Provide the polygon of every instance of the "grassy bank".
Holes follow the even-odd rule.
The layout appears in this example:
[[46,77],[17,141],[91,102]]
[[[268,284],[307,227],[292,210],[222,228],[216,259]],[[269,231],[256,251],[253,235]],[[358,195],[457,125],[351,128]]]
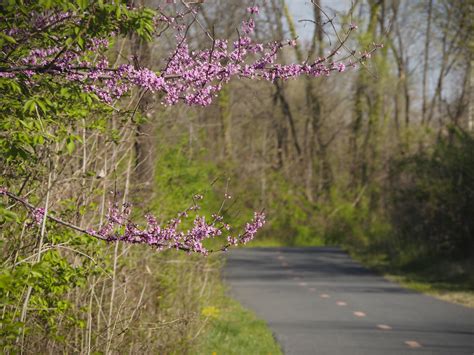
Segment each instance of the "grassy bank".
[[254,354],[277,355],[282,353],[270,330],[265,322],[257,318],[255,314],[227,295],[226,286],[221,282],[215,284],[212,293],[212,304],[203,307],[202,314],[207,323],[205,334],[202,338],[200,343],[194,351],[195,354],[210,355]]
[[468,307],[474,308],[474,262],[470,260],[454,261],[434,259],[427,258],[423,259],[407,261],[391,261],[386,254],[364,253],[352,251],[350,253],[352,257],[363,264],[367,267],[379,273],[389,280],[398,283],[404,287],[450,302],[462,305]]

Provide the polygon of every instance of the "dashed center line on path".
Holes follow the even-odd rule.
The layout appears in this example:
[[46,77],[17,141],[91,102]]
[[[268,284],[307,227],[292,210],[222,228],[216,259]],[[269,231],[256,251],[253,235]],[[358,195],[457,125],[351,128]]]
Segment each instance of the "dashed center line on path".
[[420,343],[414,340],[408,340],[404,342],[408,347],[413,348],[420,348],[423,346]]
[[404,354],[413,355],[418,352],[448,355],[464,352],[474,355],[472,334],[473,320],[470,310],[433,300],[422,295],[409,292],[393,283],[387,281],[357,264],[341,249],[322,248],[288,249],[281,253],[259,249],[234,250],[228,254],[224,277],[239,301],[249,306],[270,324],[278,339],[285,339],[285,349],[288,353],[301,354],[344,354],[359,353],[363,355]]

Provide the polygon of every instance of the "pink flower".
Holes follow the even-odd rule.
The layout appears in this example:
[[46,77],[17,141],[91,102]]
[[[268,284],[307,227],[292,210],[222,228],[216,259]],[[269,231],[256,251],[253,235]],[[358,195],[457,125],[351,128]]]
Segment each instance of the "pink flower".
[[45,209],[43,208],[37,208],[33,210],[32,215],[35,224],[40,225],[42,222],[44,218],[45,214]]
[[[84,91],[92,93],[101,101],[110,104],[126,94],[134,87],[161,94],[163,105],[174,105],[180,102],[195,106],[205,106],[210,105],[224,84],[229,82],[234,77],[241,77],[273,81],[278,78],[286,80],[305,75],[314,77],[327,76],[335,71],[342,72],[351,64],[346,63],[334,64],[329,62],[326,56],[312,63],[282,65],[277,62],[279,53],[285,45],[297,46],[296,39],[283,42],[257,43],[251,36],[256,26],[253,16],[241,23],[242,33],[231,47],[226,39],[216,39],[211,47],[192,51],[186,37],[185,14],[179,13],[174,16],[159,15],[154,20],[157,25],[165,23],[174,33],[177,45],[165,60],[160,72],[141,67],[139,61],[130,57],[130,64],[123,64],[113,68],[107,59],[106,52],[109,46],[109,39],[113,36],[112,32],[100,37],[88,39],[81,48],[74,45],[63,52],[61,44],[45,48],[30,48],[12,64],[26,69],[11,72],[7,70],[0,73],[0,78],[14,78],[27,75],[33,84],[36,76],[47,75],[53,79],[66,80],[77,83]],[[41,26],[45,26],[57,17],[62,21],[78,21],[69,13],[40,17]],[[253,15],[260,13],[257,6],[247,7],[247,12]],[[369,58],[373,50],[381,46],[374,44],[374,49],[363,54],[361,60]],[[24,36],[35,29],[24,28]],[[351,23],[350,30],[356,29],[357,25]],[[328,57],[338,56],[338,53],[330,53]],[[54,58],[54,64],[50,64]]]
[[338,63],[337,67],[338,71],[338,72],[342,72],[345,71],[346,67],[344,63]]
[[249,7],[247,8],[247,12],[249,12],[251,14],[259,14],[259,7],[257,6],[252,6],[254,7]]
[[242,24],[242,29],[243,33],[248,35],[249,34],[254,32],[255,28],[255,23],[253,19],[252,18],[248,20],[250,21],[243,21]]
[[[90,229],[86,232],[92,236],[111,242],[122,242],[134,244],[146,244],[159,250],[176,248],[190,252],[194,252],[207,255],[208,251],[203,245],[204,240],[218,237],[230,230],[231,226],[223,221],[223,217],[216,214],[212,215],[212,220],[208,222],[204,216],[196,215],[193,221],[193,227],[188,231],[178,231],[183,219],[189,217],[189,212],[197,209],[191,207],[184,211],[178,213],[178,217],[169,221],[166,225],[160,226],[155,217],[149,214],[145,216],[146,222],[145,226],[141,227],[130,220],[131,210],[130,206],[126,204],[119,207],[116,203],[109,206],[105,224],[98,230]],[[226,238],[228,245],[223,247],[223,249],[230,245],[246,244],[255,237],[257,232],[265,223],[265,215],[262,213],[255,213],[253,220],[246,224],[244,232],[237,237],[227,236]],[[36,212],[38,219],[45,214],[39,208]]]

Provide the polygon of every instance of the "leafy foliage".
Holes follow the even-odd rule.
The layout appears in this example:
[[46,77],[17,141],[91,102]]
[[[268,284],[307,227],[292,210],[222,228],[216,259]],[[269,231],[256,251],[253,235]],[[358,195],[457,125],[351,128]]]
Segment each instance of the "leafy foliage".
[[406,247],[418,251],[421,255],[426,255],[456,258],[465,258],[472,257],[474,248],[474,185],[474,138],[469,134],[457,129],[452,129],[449,133],[449,137],[441,138],[436,144],[432,153],[421,153],[398,161],[394,164],[391,188],[392,201],[391,216],[399,238]]

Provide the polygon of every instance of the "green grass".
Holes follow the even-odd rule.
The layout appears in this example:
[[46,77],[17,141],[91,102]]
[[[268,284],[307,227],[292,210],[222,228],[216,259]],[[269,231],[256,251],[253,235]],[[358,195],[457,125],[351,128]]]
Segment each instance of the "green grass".
[[363,253],[351,252],[352,257],[359,261],[367,267],[381,274],[390,281],[396,282],[404,287],[433,296],[440,299],[468,307],[474,308],[474,262],[469,260],[450,261],[433,258],[417,259],[411,259],[407,258],[403,261],[395,262],[387,257],[387,255],[379,253]]
[[259,238],[257,237],[249,243],[242,247],[245,248],[253,248],[276,247],[306,247],[325,246],[324,242],[319,238],[309,239],[297,238],[294,240],[288,239],[290,240],[284,240],[276,238],[268,237]]
[[399,275],[385,274],[385,277],[391,281],[396,282],[407,288],[415,290],[422,293],[428,294],[440,299],[453,303],[459,304],[467,307],[474,308],[474,289],[467,287],[463,287],[463,285],[453,285],[452,283],[440,282],[433,282],[421,281],[417,278],[413,279],[413,275]]
[[246,309],[236,301],[232,299],[225,294],[225,288],[222,284],[217,287],[213,305],[208,306],[203,308],[203,316],[207,319],[208,323],[205,334],[196,350],[196,354],[203,355],[245,355],[249,354],[256,355],[275,355],[282,354],[279,346],[275,340],[271,331],[263,320],[258,319],[254,313]]
[[281,240],[267,237],[268,238],[258,238],[258,235],[257,238],[256,238],[249,243],[244,246],[244,248],[253,248],[274,247],[281,247],[288,246],[286,245],[288,244]]
[[240,354],[244,355],[248,354],[277,355],[282,353],[271,332],[265,322],[259,319],[250,311],[242,307],[237,301],[227,298],[221,308],[216,308],[219,310],[218,314],[211,322],[203,343],[198,352],[200,354],[210,354],[223,355]]

